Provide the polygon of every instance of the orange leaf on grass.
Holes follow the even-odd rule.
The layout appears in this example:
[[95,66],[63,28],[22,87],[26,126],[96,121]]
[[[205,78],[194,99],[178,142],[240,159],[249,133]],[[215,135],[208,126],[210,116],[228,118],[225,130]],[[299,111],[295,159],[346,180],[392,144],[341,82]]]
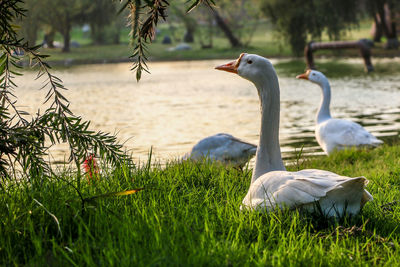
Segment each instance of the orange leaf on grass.
[[136,188],[138,189],[133,189],[124,191],[114,192],[102,194],[90,197],[84,199],[84,201],[89,201],[94,200],[100,198],[112,197],[117,196],[125,196],[133,194],[138,192],[144,190],[144,188]]

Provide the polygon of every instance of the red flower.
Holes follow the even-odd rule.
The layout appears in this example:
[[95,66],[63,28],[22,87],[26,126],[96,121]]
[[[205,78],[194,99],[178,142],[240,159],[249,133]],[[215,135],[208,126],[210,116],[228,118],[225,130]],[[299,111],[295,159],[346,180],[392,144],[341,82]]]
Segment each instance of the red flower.
[[91,155],[87,156],[83,164],[83,166],[85,170],[87,179],[88,179],[88,182],[94,178],[98,179],[99,177],[99,169],[98,165],[94,156],[94,154],[89,154]]

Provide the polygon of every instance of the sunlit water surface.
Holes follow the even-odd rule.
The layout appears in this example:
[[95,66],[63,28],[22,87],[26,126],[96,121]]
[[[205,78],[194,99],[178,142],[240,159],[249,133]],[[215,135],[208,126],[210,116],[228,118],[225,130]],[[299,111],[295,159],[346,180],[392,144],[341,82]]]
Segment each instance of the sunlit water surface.
[[[260,112],[258,96],[254,85],[234,74],[214,70],[215,66],[228,60],[150,63],[151,75],[145,75],[138,84],[128,64],[86,65],[63,70],[54,71],[55,75],[61,78],[68,89],[64,94],[71,101],[70,109],[92,123],[90,128],[118,134],[118,138],[132,154],[135,161],[147,160],[149,150],[153,146],[153,154],[156,159],[162,162],[180,157],[202,138],[221,132],[226,132],[249,142],[258,143],[260,123]],[[350,119],[361,124],[375,135],[382,139],[392,136],[398,136],[400,131],[400,75],[391,76],[330,79],[332,91],[331,113],[333,117]],[[304,144],[303,155],[322,153],[314,137],[315,116],[321,97],[320,87],[310,82],[289,77],[280,76],[281,100],[280,140],[284,159],[290,159]],[[38,91],[44,80],[34,81],[35,73],[28,72],[16,81],[19,86],[16,92],[21,108],[33,113],[39,109],[44,110],[43,102],[46,90]],[[52,149],[52,161],[59,161],[68,158],[67,146],[61,145]]]

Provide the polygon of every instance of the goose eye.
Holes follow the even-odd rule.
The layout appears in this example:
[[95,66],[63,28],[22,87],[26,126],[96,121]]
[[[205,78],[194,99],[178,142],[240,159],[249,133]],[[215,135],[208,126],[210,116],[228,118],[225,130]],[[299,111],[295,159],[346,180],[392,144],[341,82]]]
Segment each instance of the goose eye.
[[248,60],[247,62],[248,64],[252,64],[253,63],[252,60]]

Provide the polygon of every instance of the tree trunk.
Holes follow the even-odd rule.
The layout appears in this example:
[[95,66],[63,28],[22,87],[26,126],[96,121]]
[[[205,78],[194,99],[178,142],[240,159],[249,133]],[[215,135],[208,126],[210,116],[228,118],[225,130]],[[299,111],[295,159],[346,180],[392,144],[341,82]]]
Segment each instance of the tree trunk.
[[215,9],[213,11],[214,17],[218,25],[224,33],[225,35],[228,39],[232,47],[241,47],[242,45],[240,41],[235,37],[233,33],[229,27],[224,21],[223,19]]
[[386,19],[384,5],[380,5],[378,4],[377,8],[378,14],[380,18],[383,32],[386,37],[390,34],[390,29],[389,31],[388,25],[386,21]]
[[51,29],[49,32],[45,33],[44,37],[44,41],[47,45],[48,48],[52,48],[56,47],[54,45],[54,41],[55,33],[56,33],[54,29]]
[[386,14],[385,20],[387,20],[387,25],[389,32],[388,31],[387,42],[384,48],[391,49],[398,49],[399,47],[399,41],[397,35],[396,23],[395,18],[395,14],[396,13],[392,12],[393,8],[391,9],[390,10],[389,5],[387,2],[384,6],[385,10],[385,16]]
[[96,25],[94,23],[90,23],[90,38],[92,39],[92,43],[95,44],[97,44],[97,32]]
[[106,39],[105,41],[104,31],[103,27],[101,25],[97,25],[93,23],[93,24],[90,25],[91,29],[91,37],[93,44],[97,45],[101,45],[105,44]]
[[374,17],[374,22],[372,28],[373,26],[371,33],[372,33],[373,41],[376,42],[380,42],[383,34],[382,23],[380,18],[378,14],[375,14]]
[[113,44],[120,44],[120,33],[121,33],[120,29],[117,28],[115,33],[113,35]]
[[212,48],[213,46],[213,20],[211,16],[208,16],[208,30],[209,42],[208,44],[204,44],[201,39],[200,41],[202,49]]
[[385,48],[390,49],[398,49],[400,45],[399,42],[397,35],[396,26],[395,22],[393,21],[392,20],[390,27],[391,25],[391,31],[390,36],[387,37],[387,42],[385,46]]
[[27,27],[26,31],[25,29],[26,34],[26,38],[30,46],[34,46],[36,44],[37,38],[37,33],[38,29],[37,25],[32,25],[29,27]]
[[64,26],[61,32],[63,36],[64,40],[64,45],[62,51],[63,52],[69,52],[70,50],[70,37],[71,25],[71,21],[70,17],[69,12],[66,12],[66,14],[63,26]]
[[183,37],[184,42],[189,43],[193,43],[194,41],[194,36],[192,31],[189,31],[188,28],[184,35],[184,39]]
[[70,27],[67,27],[63,33],[64,42],[64,46],[63,47],[62,52],[70,52]]
[[397,38],[396,27],[395,23],[392,19],[391,12],[389,7],[387,3],[383,3],[377,6],[379,17],[380,15],[382,26],[383,32],[387,39],[387,43],[385,44],[385,48],[390,49],[397,49],[399,46],[399,42]]
[[184,22],[186,29],[186,31],[184,35],[184,42],[191,43],[195,42],[194,41],[194,34],[196,30],[197,24],[196,20],[190,19],[186,16],[184,16]]
[[187,15],[185,12],[180,9],[176,7],[172,7],[174,12],[176,16],[178,16],[180,20],[184,23],[186,30],[185,35],[184,33],[183,41],[187,43],[193,43],[194,41],[194,34],[196,30],[197,25],[197,21],[194,19],[188,16]]

